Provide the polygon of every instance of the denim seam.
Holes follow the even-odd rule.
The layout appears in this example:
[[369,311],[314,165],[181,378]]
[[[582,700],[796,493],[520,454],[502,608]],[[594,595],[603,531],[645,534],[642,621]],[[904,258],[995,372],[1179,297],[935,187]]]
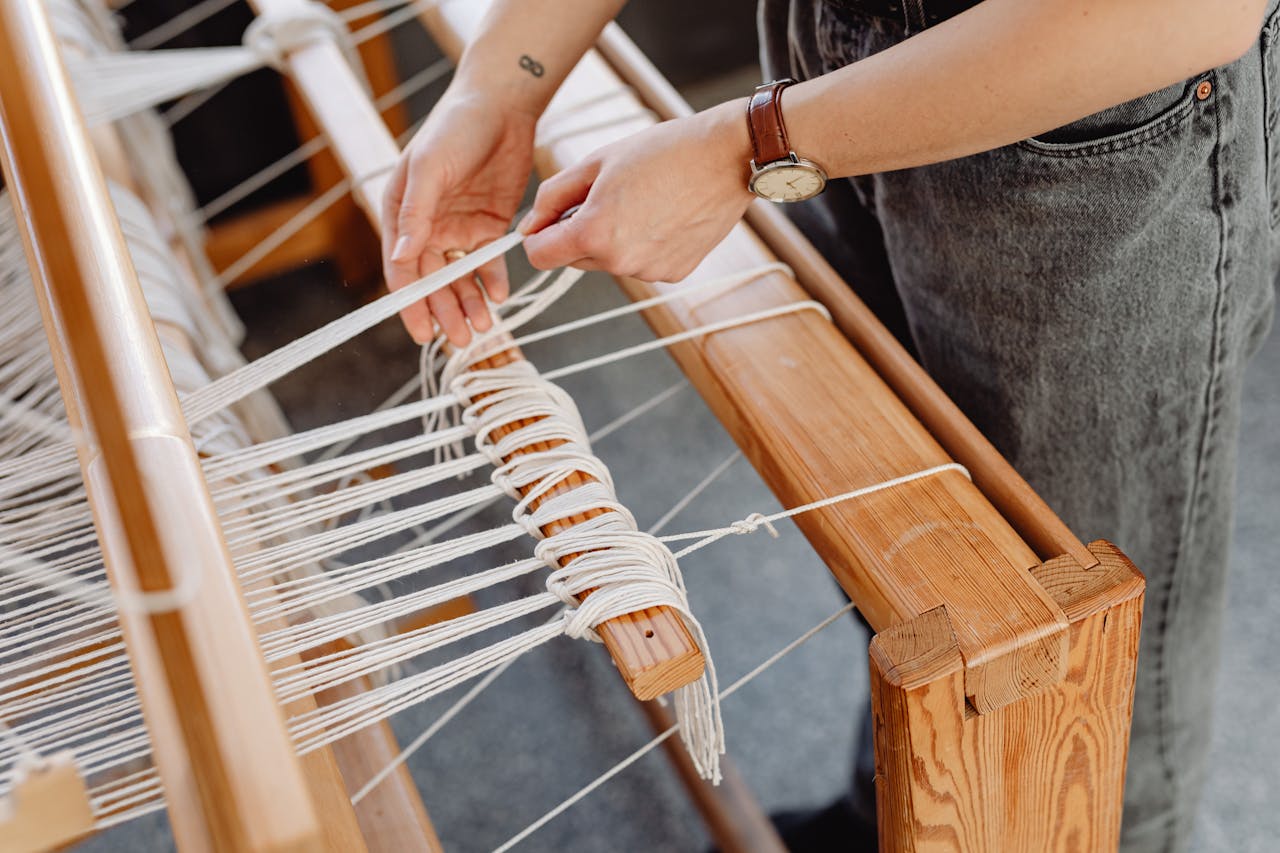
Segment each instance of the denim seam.
[[1060,149],[1056,148],[1054,143],[1043,143],[1032,140],[1023,140],[1017,143],[1018,147],[1041,156],[1065,159],[1096,156],[1104,154],[1116,153],[1146,143],[1169,133],[1189,116],[1195,106],[1194,96],[1188,96],[1177,108],[1155,124],[1122,136],[1118,139],[1081,144]]
[[1264,185],[1267,189],[1270,223],[1273,229],[1280,223],[1280,196],[1275,192],[1274,183],[1276,178],[1273,174],[1272,153],[1276,143],[1277,123],[1280,118],[1280,111],[1273,98],[1280,94],[1272,91],[1275,87],[1272,79],[1271,66],[1275,59],[1271,54],[1280,47],[1277,43],[1277,32],[1280,27],[1280,9],[1277,9],[1264,26],[1261,37],[1259,54],[1262,89],[1265,106],[1263,116],[1264,166]]
[[[1157,628],[1156,675],[1157,747],[1162,770],[1175,802],[1178,795],[1178,779],[1172,756],[1168,662],[1167,634],[1169,622],[1180,598],[1182,585],[1178,582],[1186,570],[1182,563],[1186,553],[1198,507],[1204,493],[1203,486],[1211,436],[1216,432],[1218,408],[1215,402],[1221,377],[1224,317],[1228,285],[1225,267],[1228,238],[1226,211],[1223,203],[1222,138],[1221,111],[1216,104],[1213,110],[1215,141],[1212,157],[1213,206],[1218,218],[1219,249],[1215,272],[1217,287],[1209,352],[1209,374],[1204,393],[1204,415],[1191,490],[1174,555],[1173,565],[1163,585],[1163,604]],[[1176,847],[1176,835],[1171,828],[1164,848],[1171,853]]]

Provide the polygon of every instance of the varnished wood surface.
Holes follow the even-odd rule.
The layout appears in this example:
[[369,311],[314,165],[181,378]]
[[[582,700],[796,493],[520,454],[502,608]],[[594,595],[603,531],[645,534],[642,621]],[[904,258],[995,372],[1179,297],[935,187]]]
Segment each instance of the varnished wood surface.
[[1091,543],[1094,565],[1088,569],[1067,555],[1031,570],[1067,613],[1071,622],[1067,677],[1057,687],[987,714],[974,714],[966,707],[963,689],[963,661],[945,608],[938,608],[878,634],[871,647],[873,709],[876,741],[878,815],[882,850],[993,853],[1053,852],[1100,853],[1117,849],[1143,592],[1143,578],[1109,542]]
[[[383,745],[379,739],[391,733],[372,728],[357,733],[344,740],[340,747],[322,747],[300,757],[302,770],[320,828],[320,842],[324,850],[334,853],[363,853],[367,849],[362,837],[362,829],[349,798],[348,787],[340,770],[341,756],[335,754],[340,750],[376,754]],[[138,188],[123,143],[113,124],[94,128],[91,135],[105,178],[136,192]],[[158,321],[155,325],[157,334],[164,343],[195,358],[194,345],[181,328]],[[171,283],[175,287],[195,287],[195,273],[186,266],[185,256],[178,245],[173,245],[177,262],[176,275],[189,277]],[[312,712],[317,706],[317,697],[303,696],[285,708],[286,717]],[[282,669],[297,665],[301,660],[296,654],[276,659],[271,668]],[[258,632],[279,630],[286,626],[282,617],[254,626]],[[376,797],[364,806],[367,812],[377,808]],[[265,580],[250,588],[255,590],[267,586]],[[164,208],[154,199],[149,199],[150,206]],[[227,484],[211,484],[212,491]]]
[[[334,44],[321,40],[293,51],[286,59],[290,77],[330,140],[339,162],[353,181],[355,197],[376,229],[381,230],[381,201],[391,170],[399,155],[398,147]],[[702,669],[701,655],[678,616],[663,609],[661,613],[610,620],[600,632],[632,691],[650,697],[654,689],[669,689],[694,679]],[[265,12],[289,0],[254,0],[254,7]]]
[[[966,692],[978,710],[992,710],[1054,683],[1064,674],[1067,633],[1063,612],[1025,572],[1040,560],[976,488],[957,473],[946,473],[796,518],[798,524],[876,630],[901,622],[946,603],[966,664]],[[940,465],[952,459],[830,321],[810,311],[721,332],[671,348],[674,357],[784,505],[796,506]],[[538,148],[536,160],[543,175],[581,159],[596,148],[646,126],[639,103],[600,55],[590,52],[571,73],[539,125],[539,138],[554,140]],[[646,311],[646,320],[662,335],[808,299],[791,277],[775,272],[726,293],[697,295]],[[621,282],[634,300],[775,261],[775,257],[746,225],[738,225],[684,283]],[[484,2],[430,8],[422,16],[446,53],[455,56],[486,12]],[[756,507],[741,507],[743,517]]]
[[[606,621],[597,627],[597,632],[613,658],[623,678],[639,700],[651,700],[699,678],[705,669],[705,661],[683,621],[669,608],[650,608]],[[530,503],[535,511],[543,502],[572,489],[597,480],[584,472],[576,471]],[[554,535],[605,513],[604,509],[596,509],[552,522],[540,528],[544,536]],[[493,369],[523,358],[513,346],[478,363],[474,369]],[[518,449],[504,461],[530,453],[549,450],[564,443],[560,440],[534,443]],[[542,418],[528,418],[492,430],[495,441]],[[560,560],[560,565],[566,565],[579,554],[570,554]],[[537,484],[519,489],[526,496]],[[578,597],[580,601],[587,598],[588,592]]]
[[[221,273],[252,249],[267,235],[286,223],[303,209],[312,199],[299,196],[263,206],[208,225],[205,253],[216,271]],[[288,272],[308,264],[335,257],[336,249],[348,238],[342,224],[344,220],[321,217],[306,224],[287,240],[227,285],[229,290],[244,286],[263,278]],[[339,275],[346,281],[359,281],[379,263],[376,247],[365,253],[368,241],[353,240],[345,255],[347,262],[339,264]],[[367,229],[362,219],[359,227]]]
[[199,578],[198,594],[173,612],[150,614],[125,609],[120,619],[169,804],[173,831],[185,850],[318,850],[317,822],[241,598],[201,472],[105,188],[105,184],[40,3],[6,0],[0,3],[0,54],[7,64],[0,78],[0,120],[5,174],[19,217],[52,349],[65,355],[57,361],[68,408],[82,412],[91,427],[79,448],[88,493],[114,587],[128,591],[169,591],[191,575]]
[[[746,213],[746,221],[775,254],[795,271],[798,281],[832,312],[834,322],[950,455],[969,470],[979,488],[1024,540],[1045,560],[1068,553],[1087,566],[1091,553],[967,418],[857,296],[777,205],[757,200]],[[693,114],[693,110],[616,23],[610,23],[596,45],[613,70],[632,87],[643,102],[664,120]]]

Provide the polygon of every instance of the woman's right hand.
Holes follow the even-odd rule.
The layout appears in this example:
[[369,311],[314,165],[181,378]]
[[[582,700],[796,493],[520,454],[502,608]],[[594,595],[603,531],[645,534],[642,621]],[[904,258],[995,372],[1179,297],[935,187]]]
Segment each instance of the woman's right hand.
[[[383,265],[389,289],[396,290],[446,266],[445,253],[457,250],[468,252],[505,234],[525,191],[531,172],[536,116],[479,94],[450,92],[446,92],[402,154],[383,198]],[[424,345],[434,337],[433,319],[456,347],[469,343],[472,329],[483,332],[492,326],[487,304],[474,278],[459,280],[401,311],[402,320],[414,340]],[[479,268],[478,277],[491,301],[499,303],[509,295],[509,283],[504,259],[498,258]]]

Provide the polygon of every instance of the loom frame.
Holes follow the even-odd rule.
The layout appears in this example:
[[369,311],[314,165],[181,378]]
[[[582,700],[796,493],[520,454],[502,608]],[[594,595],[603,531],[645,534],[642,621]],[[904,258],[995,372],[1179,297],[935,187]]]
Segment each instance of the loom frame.
[[[968,549],[985,584],[1008,590],[1017,614],[996,613],[953,576],[937,579],[934,572],[957,561],[937,542],[902,564],[874,567],[865,555],[897,540],[858,542],[857,528],[871,517],[917,521],[900,496],[870,501],[871,509],[824,511],[799,520],[804,531],[879,632],[871,647],[882,849],[997,850],[1064,849],[1084,832],[1087,849],[1114,849],[1118,826],[1142,591],[1141,575],[1111,545],[1079,543],[937,390],[774,210],[749,214],[768,246],[742,225],[689,280],[703,280],[746,258],[769,258],[771,246],[827,301],[856,348],[805,314],[680,345],[672,352],[775,492],[790,506],[832,492],[828,482],[802,482],[779,462],[796,451],[746,392],[762,375],[741,352],[774,348],[780,339],[814,341],[896,378],[895,388],[943,446],[972,470],[980,490],[947,479],[910,488],[911,504],[942,504],[970,524],[984,525],[984,545]],[[135,440],[138,429],[168,428],[193,461],[185,424],[172,418],[176,402],[132,425],[125,376],[147,376],[138,387],[163,397],[167,380],[155,346],[112,341],[106,326],[122,312],[145,339],[148,319],[116,227],[113,232],[102,177],[74,113],[67,84],[37,3],[0,0],[0,47],[11,48],[29,92],[2,87],[7,180],[14,189],[35,177],[62,191],[54,225],[33,217],[28,249],[48,278],[50,337],[60,361],[69,411],[82,402],[102,446],[112,494],[137,494],[161,519],[125,512],[117,523],[99,521],[104,540],[128,543],[116,565],[156,570],[159,589],[173,583],[175,564],[153,545],[171,520],[148,494]],[[369,217],[376,223],[386,164],[398,154],[377,137],[350,131],[371,119],[366,97],[341,81],[341,53],[321,42],[296,51],[288,60],[294,76],[340,82],[309,99]],[[679,112],[659,76],[627,53],[634,50],[611,28],[600,45],[609,60],[591,53],[565,86],[581,95],[621,71],[656,111]],[[315,812],[298,778],[282,779],[299,804],[282,829],[251,816],[235,817],[229,843],[236,849],[320,849]],[[664,335],[726,311],[803,293],[783,276],[771,276],[705,303],[651,310],[646,319]],[[1020,756],[1015,749],[1030,727],[1051,745],[1079,736],[1082,727],[1096,742],[1085,774],[1061,756]],[[455,56],[484,4],[423,13],[438,41]],[[620,130],[605,110],[603,130],[572,135],[538,152],[543,172],[574,159]],[[50,231],[69,240],[74,268],[49,261]],[[140,682],[160,691],[181,682],[172,675],[153,675],[135,660]],[[835,387],[876,385],[875,370],[837,375]],[[31,129],[47,121],[52,132],[26,133],[12,114],[14,103],[32,111]],[[95,285],[116,296],[116,315],[88,298]],[[887,424],[908,425],[914,418],[899,404],[888,402]],[[227,772],[259,766],[260,754],[226,758]],[[170,803],[171,814],[210,815],[208,797],[203,805]],[[195,745],[179,736],[173,748],[157,745],[158,763]],[[661,287],[627,280],[622,286],[634,298],[652,295]],[[923,437],[916,448],[926,460],[949,457]],[[186,495],[208,494],[196,468],[196,481],[176,486]],[[1080,792],[1054,802],[1052,782],[1067,783]],[[201,829],[185,830],[183,849],[201,849]],[[923,601],[911,587],[924,577],[938,596]],[[167,649],[134,641],[130,659]],[[938,798],[938,778],[967,779]],[[60,144],[65,172],[59,180],[50,164]],[[35,90],[60,109],[42,114]],[[281,773],[288,778],[298,765],[288,754]],[[234,620],[235,608],[228,604],[216,618]],[[202,758],[195,776],[213,778]],[[101,498],[95,507],[131,505]],[[827,452],[810,440],[810,454]]]

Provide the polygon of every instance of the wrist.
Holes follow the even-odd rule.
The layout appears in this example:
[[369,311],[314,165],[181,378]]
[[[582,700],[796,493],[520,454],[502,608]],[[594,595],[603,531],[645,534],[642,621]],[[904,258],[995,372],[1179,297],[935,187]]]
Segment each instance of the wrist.
[[746,119],[747,98],[740,98],[714,106],[700,114],[705,120],[711,149],[716,153],[716,161],[724,165],[726,176],[731,176],[735,186],[746,196],[750,195],[748,188],[752,150]]
[[446,94],[454,99],[471,102],[484,103],[488,108],[527,115],[536,121],[545,109],[555,91],[556,83],[545,78],[538,78],[531,75],[495,74],[492,62],[486,62],[483,57],[472,59],[469,50],[461,60]]

